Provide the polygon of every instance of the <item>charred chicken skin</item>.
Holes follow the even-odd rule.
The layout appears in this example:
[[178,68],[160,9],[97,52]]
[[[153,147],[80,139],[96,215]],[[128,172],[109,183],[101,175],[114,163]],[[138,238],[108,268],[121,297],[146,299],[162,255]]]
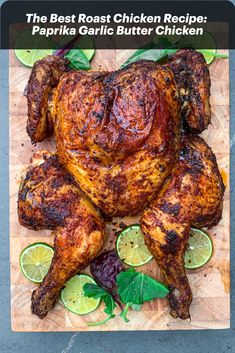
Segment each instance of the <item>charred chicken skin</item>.
[[[186,319],[190,317],[189,311],[192,295],[183,264],[183,258],[191,226],[211,227],[217,224],[221,218],[224,187],[214,154],[203,140],[192,133],[199,133],[207,127],[210,121],[210,82],[209,71],[202,55],[192,50],[180,50],[163,65],[148,61],[141,61],[114,72],[91,71],[87,72],[68,70],[68,61],[54,56],[49,56],[35,64],[29,79],[27,91],[28,111],[27,131],[33,143],[40,142],[54,130],[57,149],[56,155],[52,155],[42,164],[29,171],[19,191],[18,211],[21,224],[31,229],[50,228],[55,234],[55,256],[48,274],[32,297],[32,312],[42,318],[53,306],[61,288],[68,279],[91,261],[101,251],[105,232],[104,223],[96,207],[109,216],[140,215],[145,241],[165,276],[170,289],[169,302],[172,316]],[[52,186],[62,179],[58,190]],[[42,173],[43,182],[39,179]]]
[[210,228],[217,224],[221,218],[222,208],[222,200],[224,189],[223,182],[216,164],[216,160],[214,155],[204,140],[197,136],[185,136],[182,140],[179,160],[173,169],[171,175],[164,184],[158,196],[143,213],[141,221],[141,226],[145,236],[145,241],[167,280],[170,290],[169,300],[171,309],[171,313],[173,317],[179,317],[186,320],[189,316],[189,309],[192,299],[192,294],[185,271],[183,257],[186,248],[191,226],[199,227],[206,227]]
[[42,155],[36,157],[41,159],[40,164],[31,166],[22,182],[19,192],[18,205],[18,209],[19,219],[22,225],[30,229],[36,230],[43,229],[52,229],[54,237],[54,249],[55,251],[51,266],[48,273],[41,284],[32,294],[32,312],[42,319],[54,306],[57,298],[66,281],[78,272],[86,267],[92,259],[96,257],[102,249],[105,238],[105,225],[98,210],[94,206],[79,189],[75,186],[71,177],[63,168],[58,160],[57,155],[51,155],[47,153],[42,153]]

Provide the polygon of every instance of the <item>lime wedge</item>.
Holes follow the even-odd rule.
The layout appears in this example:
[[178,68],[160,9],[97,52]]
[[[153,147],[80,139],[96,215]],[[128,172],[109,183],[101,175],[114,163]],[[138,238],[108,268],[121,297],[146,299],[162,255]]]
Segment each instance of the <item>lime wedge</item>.
[[51,264],[52,258],[54,254],[54,250],[50,245],[43,243],[34,243],[25,248],[22,252],[20,256],[20,264],[21,270],[27,279],[33,282],[37,283],[41,283],[48,271]]
[[184,261],[186,270],[187,269],[195,269],[200,267],[206,264],[210,259],[212,255],[213,249],[212,242],[208,234],[205,232],[199,229],[193,228],[191,228],[190,235],[187,248],[185,252]]
[[70,311],[76,314],[83,315],[87,314],[93,311],[98,307],[100,303],[100,299],[89,298],[84,296],[83,286],[87,283],[92,283],[96,284],[96,282],[89,276],[82,274],[73,277],[66,283],[64,288],[61,293],[61,299],[65,307]]
[[142,235],[141,229],[139,225],[132,225],[123,230],[119,236],[117,240],[116,245],[117,252],[121,260],[126,264],[130,266],[137,267],[145,264],[151,260],[152,256],[144,242],[143,233]]

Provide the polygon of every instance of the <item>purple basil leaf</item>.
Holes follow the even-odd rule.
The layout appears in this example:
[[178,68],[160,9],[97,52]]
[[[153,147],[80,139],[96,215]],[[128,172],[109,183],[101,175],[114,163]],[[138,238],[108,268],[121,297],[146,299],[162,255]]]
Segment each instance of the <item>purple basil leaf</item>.
[[107,251],[103,253],[93,260],[90,265],[90,270],[92,275],[97,283],[111,294],[116,302],[122,307],[119,296],[117,292],[116,279],[117,275],[121,272],[126,270],[125,269],[115,250],[110,250],[112,251]]

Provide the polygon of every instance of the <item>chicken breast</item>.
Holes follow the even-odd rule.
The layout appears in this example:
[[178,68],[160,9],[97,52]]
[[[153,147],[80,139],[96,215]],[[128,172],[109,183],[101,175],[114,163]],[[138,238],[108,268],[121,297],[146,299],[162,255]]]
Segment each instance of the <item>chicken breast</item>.
[[175,82],[172,74],[168,69],[149,61],[143,61],[131,65],[121,70],[109,74],[100,72],[71,72],[63,75],[57,88],[54,92],[52,113],[54,124],[58,155],[65,168],[70,172],[83,191],[90,197],[92,201],[106,213],[112,216],[122,216],[138,214],[155,196],[164,181],[171,171],[178,158],[179,151],[180,127],[179,102]]

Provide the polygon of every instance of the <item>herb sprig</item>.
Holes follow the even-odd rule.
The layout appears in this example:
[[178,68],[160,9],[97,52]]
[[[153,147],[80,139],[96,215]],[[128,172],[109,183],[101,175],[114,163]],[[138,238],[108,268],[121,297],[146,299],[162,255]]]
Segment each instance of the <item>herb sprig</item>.
[[158,61],[165,58],[169,55],[173,54],[177,52],[177,49],[139,49],[123,63],[121,67],[123,67],[131,63],[141,60],[147,60]]
[[[151,277],[140,272],[136,272],[134,268],[129,268],[128,270],[120,272],[117,277],[117,283],[118,293],[120,297],[122,302],[125,306],[124,310],[119,314],[125,322],[129,322],[127,315],[129,308],[137,311],[141,310],[141,307],[144,302],[152,300],[156,298],[163,298],[167,296],[170,290],[163,284],[152,278]],[[111,294],[106,291],[102,288],[95,284],[88,284],[88,283],[83,286],[84,295],[88,297],[99,298],[103,301],[106,307],[104,311],[108,316],[103,320],[98,322],[88,322],[87,324],[90,326],[96,326],[104,324],[111,319],[115,317],[114,310],[117,307]]]
[[118,293],[121,299],[122,303],[126,304],[124,309],[120,315],[124,320],[126,322],[128,322],[127,315],[128,309],[134,305],[142,305],[144,302],[152,300],[156,298],[163,298],[167,296],[170,290],[163,284],[145,274],[140,272],[136,272],[134,268],[131,268],[126,271],[118,273],[117,279]]
[[100,298],[104,303],[106,307],[104,311],[107,315],[107,316],[104,320],[97,322],[88,322],[87,325],[90,326],[98,326],[104,324],[110,320],[111,319],[115,317],[114,310],[116,306],[116,305],[111,294],[106,291],[102,288],[95,284],[87,283],[86,283],[83,288],[84,294],[87,297],[92,297],[96,299]]
[[[156,42],[155,39],[144,47],[139,49],[132,54],[120,67],[124,67],[129,64],[140,60],[144,60],[159,61],[166,58],[170,55],[176,53],[178,49],[183,48],[198,48],[197,43],[195,44],[192,39],[190,43],[190,41],[185,41],[184,37],[180,38],[176,43],[171,42],[168,37],[162,37],[158,38]],[[215,51],[207,49],[198,49],[198,51],[205,55],[217,58],[228,58],[228,54],[220,54]]]
[[70,61],[70,65],[73,69],[82,70],[89,70],[90,68],[90,64],[88,59],[81,49],[72,49],[64,56]]

